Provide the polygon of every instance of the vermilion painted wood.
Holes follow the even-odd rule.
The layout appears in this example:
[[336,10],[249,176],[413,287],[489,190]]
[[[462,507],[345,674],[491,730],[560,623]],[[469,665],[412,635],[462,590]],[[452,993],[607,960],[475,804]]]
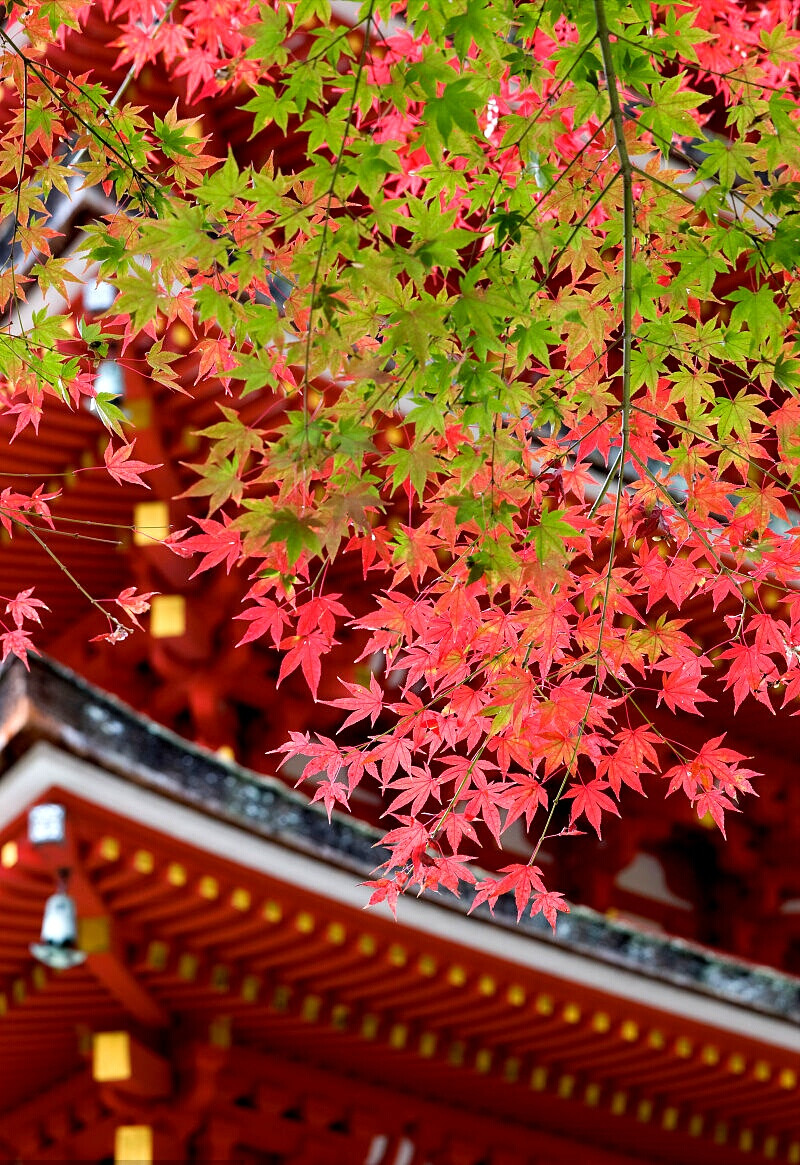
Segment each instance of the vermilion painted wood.
[[[540,974],[334,903],[231,863],[54,790],[68,808],[77,884],[82,903],[107,910],[126,976],[97,978],[92,961],[62,976],[34,969],[26,948],[48,892],[41,853],[25,847],[22,819],[0,836],[0,845],[16,840],[22,857],[4,873],[0,910],[0,951],[8,1013],[0,1019],[0,1160],[102,1160],[110,1155],[117,1123],[152,1123],[163,1160],[225,1160],[363,1164],[375,1137],[386,1137],[394,1155],[407,1137],[419,1162],[509,1165],[634,1165],[635,1161],[725,1165],[761,1159],[766,1136],[776,1136],[783,1152],[797,1131],[797,1086],[785,1087],[800,1058],[744,1038]],[[91,1030],[130,1030],[172,1064],[177,1087],[168,1101],[147,1101],[91,1079],[87,1039]],[[165,1029],[142,1013],[142,998],[169,1017]],[[752,1130],[757,1147],[742,1153],[736,1145],[743,1130]],[[703,1135],[689,1136],[688,1114],[703,1115]],[[117,839],[118,855],[103,860],[98,842]],[[193,925],[177,934],[174,919],[183,917]],[[677,1132],[663,1126],[676,1112]]]

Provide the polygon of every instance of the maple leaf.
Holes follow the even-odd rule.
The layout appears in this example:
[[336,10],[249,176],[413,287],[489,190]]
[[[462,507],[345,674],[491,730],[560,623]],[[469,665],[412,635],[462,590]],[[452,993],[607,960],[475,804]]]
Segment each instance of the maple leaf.
[[[467,799],[466,812],[476,820],[479,814],[499,846],[502,844],[500,836],[503,828],[500,816],[499,809],[501,803],[498,796],[499,790],[497,782],[487,779],[485,771],[485,763],[480,761],[472,765],[469,775],[472,786],[472,790]],[[447,772],[453,772],[452,768]]]
[[29,632],[18,627],[13,630],[0,634],[0,645],[2,645],[2,654],[0,662],[5,662],[9,654],[13,654],[22,661],[26,668],[30,670],[28,655],[31,652],[38,655],[38,651],[32,641]]
[[130,459],[136,442],[134,441],[115,450],[112,441],[109,441],[104,454],[104,461],[107,469],[112,478],[120,484],[128,483],[151,488],[141,479],[140,474],[162,467],[160,466]]
[[402,815],[397,818],[402,823],[399,827],[388,832],[381,843],[391,850],[389,868],[404,867],[409,863],[416,869],[430,842],[430,833],[427,827],[421,822],[408,815]]
[[397,901],[402,889],[395,879],[389,878],[381,878],[376,880],[366,881],[360,884],[372,890],[368,905],[372,906],[385,902],[389,908],[396,922],[397,919]]
[[496,890],[498,895],[509,892],[513,890],[517,909],[517,918],[520,919],[532,895],[539,895],[546,892],[541,870],[534,865],[517,863],[504,867],[499,871],[506,876],[498,881]]
[[478,837],[471,820],[466,813],[452,810],[447,817],[444,826],[444,833],[453,852],[457,851],[461,841],[465,839],[477,843]]
[[29,619],[41,624],[38,609],[49,610],[48,606],[41,600],[32,597],[35,588],[31,587],[20,592],[12,599],[7,602],[6,613],[11,614],[17,628],[21,628],[25,620]]
[[576,821],[581,815],[585,815],[597,834],[601,838],[601,815],[604,810],[619,817],[619,811],[615,803],[604,790],[610,787],[609,783],[599,778],[595,778],[587,784],[573,785],[564,794],[564,798],[572,799],[570,826],[574,825]]
[[534,816],[540,804],[546,810],[548,806],[548,795],[541,781],[532,774],[514,774],[512,785],[503,788],[497,799],[507,810],[503,829],[508,829],[516,820],[524,814],[527,828],[530,828]]
[[297,614],[298,618],[297,631],[298,635],[304,635],[317,629],[330,638],[334,634],[336,626],[336,616],[347,616],[350,612],[338,601],[342,596],[338,594],[316,596],[304,604],[297,607]]
[[665,672],[662,682],[662,688],[657,697],[657,705],[663,700],[672,711],[680,710],[692,712],[701,715],[696,706],[697,702],[710,701],[711,697],[700,691],[699,684],[702,677],[701,666],[698,658],[690,653],[656,663],[655,668]]
[[286,624],[290,621],[290,615],[284,604],[279,604],[267,596],[257,596],[255,606],[237,613],[233,618],[249,621],[250,625],[236,646],[241,646],[260,638],[269,633],[275,647],[279,648]]
[[402,525],[395,537],[395,547],[394,558],[401,563],[395,577],[394,585],[398,586],[407,575],[414,583],[418,583],[429,569],[436,570],[438,565],[434,551],[439,544],[439,540],[426,530]]
[[137,617],[150,609],[150,601],[158,592],[137,593],[135,587],[128,587],[121,591],[114,601],[119,606],[137,627],[141,627]]
[[181,557],[188,557],[200,553],[204,555],[200,563],[191,576],[193,578],[199,574],[225,561],[227,573],[240,560],[242,548],[241,534],[231,526],[231,519],[224,515],[222,520],[197,518],[193,519],[204,533],[191,535],[187,529],[174,532],[165,539],[163,544]]
[[502,892],[499,888],[501,879],[485,878],[478,883],[469,911],[471,913],[484,903],[488,904],[491,912],[493,913],[496,903]]
[[280,646],[286,653],[282,661],[277,682],[280,683],[299,666],[302,672],[314,700],[316,700],[321,674],[321,657],[332,649],[337,641],[317,630],[301,635],[289,636],[281,642]]
[[565,902],[561,893],[550,891],[535,893],[530,912],[531,917],[541,912],[555,933],[556,929],[558,912],[564,912],[569,913],[570,909],[569,905]]
[[398,768],[405,772],[409,772],[412,765],[411,747],[409,741],[404,737],[397,737],[393,736],[376,747],[373,751],[374,759],[380,761],[381,767],[381,786],[386,787]]
[[338,803],[345,808],[349,808],[349,799],[348,788],[334,778],[328,778],[319,784],[312,798],[312,803],[322,800],[326,809],[329,823],[334,808]]
[[12,406],[7,409],[8,414],[17,414],[15,429],[10,439],[11,443],[29,424],[33,426],[34,431],[38,436],[39,426],[43,413],[43,407],[40,401],[29,400]]
[[737,643],[721,653],[721,658],[731,660],[725,680],[725,688],[733,688],[735,712],[747,695],[752,695],[772,712],[773,710],[768,693],[768,685],[778,679],[778,672],[774,662],[757,644],[750,645]]
[[110,630],[92,637],[89,642],[107,642],[112,644],[116,644],[127,639],[131,633],[130,629],[111,617],[109,617],[109,622]]
[[654,766],[658,766],[658,757],[654,746],[660,742],[660,738],[646,725],[641,725],[634,729],[623,729],[613,737],[617,745],[613,754],[602,758],[598,763],[597,769],[598,775],[607,779],[616,797],[620,796],[622,782],[641,794],[645,795],[641,783],[641,774],[652,772]]
[[724,825],[724,811],[739,812],[738,808],[719,789],[708,789],[698,796],[694,806],[698,815],[701,819],[709,815],[714,820],[723,836],[726,836]]
[[383,692],[374,675],[370,674],[369,681],[369,688],[343,681],[344,686],[352,694],[349,698],[343,697],[329,702],[332,706],[351,711],[351,715],[347,717],[341,726],[340,731],[368,717],[373,726],[382,710],[383,704]]
[[393,813],[398,809],[410,803],[410,814],[415,817],[420,813],[431,798],[441,802],[440,780],[432,775],[430,770],[424,766],[412,766],[409,776],[392,781],[392,788],[402,790],[400,794],[394,798],[384,814]]
[[472,856],[455,852],[448,855],[440,854],[435,857],[430,865],[426,867],[422,881],[422,888],[433,891],[437,890],[442,886],[452,892],[456,897],[460,897],[460,883],[465,882],[473,885],[476,881],[476,876],[466,863],[473,860]]

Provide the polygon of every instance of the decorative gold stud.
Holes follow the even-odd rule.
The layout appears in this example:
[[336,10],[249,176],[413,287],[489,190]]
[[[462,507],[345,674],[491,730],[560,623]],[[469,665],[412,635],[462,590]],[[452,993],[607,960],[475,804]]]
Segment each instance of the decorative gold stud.
[[250,891],[242,887],[237,887],[232,891],[230,901],[233,908],[241,912],[247,912],[250,908],[252,899]]
[[173,862],[168,865],[166,876],[167,880],[172,886],[181,887],[185,885],[187,881],[187,872],[184,866],[177,862]]
[[4,844],[0,850],[0,864],[4,868],[8,869],[12,868],[17,864],[19,855],[18,850],[18,844],[14,841],[9,841]]

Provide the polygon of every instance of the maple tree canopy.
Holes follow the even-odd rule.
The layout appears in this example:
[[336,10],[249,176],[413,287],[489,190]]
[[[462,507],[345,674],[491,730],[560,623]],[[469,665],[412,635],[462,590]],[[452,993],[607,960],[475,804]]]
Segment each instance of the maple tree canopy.
[[[0,36],[4,83],[0,169],[8,260],[1,276],[2,405],[22,432],[56,399],[77,408],[88,400],[110,430],[103,469],[118,483],[146,481],[131,425],[97,377],[98,361],[112,349],[122,365],[138,352],[155,382],[186,392],[165,327],[180,320],[195,338],[199,384],[214,380],[227,395],[217,423],[204,430],[190,496],[200,501],[194,525],[167,538],[176,555],[196,556],[198,573],[224,563],[242,579],[244,643],[265,636],[282,655],[281,679],[299,668],[315,698],[327,655],[345,636],[365,670],[341,688],[342,733],[334,738],[295,733],[284,747],[330,812],[362,781],[376,782],[386,804],[388,861],[372,882],[373,900],[394,903],[403,889],[474,886],[475,903],[513,892],[518,907],[554,921],[563,901],[536,864],[542,838],[593,828],[645,787],[683,796],[720,826],[752,788],[747,759],[712,735],[698,751],[682,743],[679,723],[731,691],[735,709],[755,699],[779,714],[800,692],[800,532],[795,490],[800,482],[800,369],[795,266],[800,240],[800,38],[790,0],[658,4],[645,0],[370,0],[360,6],[285,0],[36,0],[11,8]],[[75,330],[69,309],[22,313],[33,284],[67,299],[74,269],[53,245],[55,202],[81,188],[101,192],[108,212],[85,227],[82,249],[87,277],[115,288],[113,304]],[[228,94],[250,119],[254,145],[276,128],[293,147],[248,165],[203,139],[193,105]],[[116,92],[56,67],[97,6],[127,78]],[[37,482],[0,494],[0,519],[9,535],[46,542],[58,495]],[[25,659],[43,606],[29,589],[7,601],[1,649]],[[183,94],[166,117],[127,101],[127,82],[155,64]],[[530,860],[478,875],[472,864],[518,820],[530,836]],[[153,597],[127,588],[105,612],[111,642],[126,636]],[[340,561],[360,561],[372,600],[358,609],[335,585]],[[701,601],[718,613],[714,643],[694,637],[690,611]],[[265,403],[257,423],[242,421],[241,405],[255,393]]]

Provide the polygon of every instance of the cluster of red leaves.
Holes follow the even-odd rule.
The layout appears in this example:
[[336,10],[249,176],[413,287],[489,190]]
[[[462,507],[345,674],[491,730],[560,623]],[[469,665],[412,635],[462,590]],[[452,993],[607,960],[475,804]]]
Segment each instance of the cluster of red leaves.
[[2,645],[2,663],[11,654],[16,656],[29,668],[27,656],[29,652],[37,652],[31,638],[33,627],[25,628],[25,622],[42,625],[38,610],[48,609],[44,602],[33,597],[33,586],[20,592],[13,598],[6,601],[5,613],[11,617],[11,627],[4,621],[0,619],[0,625],[3,629],[0,635],[0,645]]

